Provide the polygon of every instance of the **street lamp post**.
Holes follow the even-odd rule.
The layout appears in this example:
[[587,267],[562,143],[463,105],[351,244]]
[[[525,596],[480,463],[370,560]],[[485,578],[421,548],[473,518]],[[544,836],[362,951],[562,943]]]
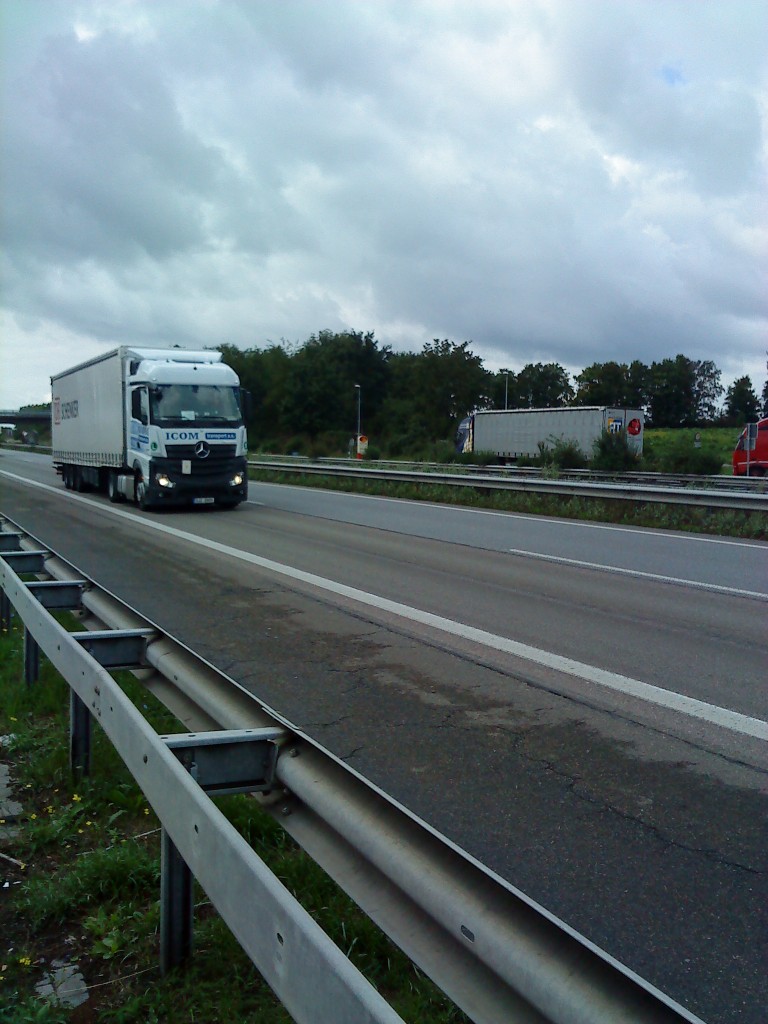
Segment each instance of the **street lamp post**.
[[358,383],[353,386],[357,392],[357,428],[355,442],[355,448],[356,458],[361,458],[360,447],[361,425],[361,387]]

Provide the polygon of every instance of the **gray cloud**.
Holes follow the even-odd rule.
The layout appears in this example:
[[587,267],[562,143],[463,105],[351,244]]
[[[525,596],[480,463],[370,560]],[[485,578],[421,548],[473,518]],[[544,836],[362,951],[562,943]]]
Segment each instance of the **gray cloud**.
[[415,350],[434,336],[468,340],[494,365],[519,366],[532,359],[558,360],[574,370],[601,359],[657,359],[678,353],[715,360],[728,377],[750,372],[759,387],[764,377],[766,225],[759,220],[765,165],[765,9],[758,3],[640,3],[482,0],[472,6],[455,0],[266,4],[240,0],[33,5],[7,0],[4,159],[3,333],[0,406],[43,397],[49,374],[118,342],[257,345],[282,338],[299,341],[321,328],[374,330],[382,342]]

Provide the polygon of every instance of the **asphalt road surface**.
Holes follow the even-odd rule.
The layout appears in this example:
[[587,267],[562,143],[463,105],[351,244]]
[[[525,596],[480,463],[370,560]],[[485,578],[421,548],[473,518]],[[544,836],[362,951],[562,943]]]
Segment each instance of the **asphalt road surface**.
[[45,456],[0,452],[0,510],[146,616],[250,688],[263,700],[460,846],[708,1023],[765,1024],[768,1001],[768,886],[766,882],[768,787],[768,629],[768,545],[359,497],[318,490],[251,484],[251,501],[233,512],[203,510],[151,514],[95,496],[66,493]]

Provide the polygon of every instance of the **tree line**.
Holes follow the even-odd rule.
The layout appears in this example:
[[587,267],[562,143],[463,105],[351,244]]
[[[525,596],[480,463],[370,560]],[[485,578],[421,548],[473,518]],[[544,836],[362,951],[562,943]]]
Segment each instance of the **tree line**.
[[390,346],[379,344],[373,333],[320,331],[299,345],[283,343],[242,350],[230,345],[219,346],[225,360],[238,372],[242,385],[254,396],[248,424],[257,443],[299,437],[355,435],[359,407],[362,431],[385,443],[390,454],[408,454],[427,442],[454,437],[458,422],[473,410],[592,405],[613,405],[644,409],[650,426],[676,427],[718,424],[738,426],[768,414],[768,381],[759,399],[750,377],[740,377],[726,391],[721,383],[721,372],[711,360],[693,360],[681,354],[646,365],[640,361],[594,363],[572,378],[559,363],[529,363],[519,371],[488,371],[467,342],[433,339],[419,352],[393,352]]

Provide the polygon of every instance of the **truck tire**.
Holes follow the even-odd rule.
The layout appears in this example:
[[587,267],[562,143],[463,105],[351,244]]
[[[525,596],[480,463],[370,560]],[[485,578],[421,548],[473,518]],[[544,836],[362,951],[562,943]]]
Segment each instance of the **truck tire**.
[[116,504],[121,503],[125,500],[125,498],[118,488],[118,473],[114,470],[110,470],[108,475],[107,486],[107,490],[109,501]]
[[135,478],[134,491],[136,503],[142,511],[148,511],[153,507],[147,496],[147,488],[143,477],[140,472],[137,472]]

